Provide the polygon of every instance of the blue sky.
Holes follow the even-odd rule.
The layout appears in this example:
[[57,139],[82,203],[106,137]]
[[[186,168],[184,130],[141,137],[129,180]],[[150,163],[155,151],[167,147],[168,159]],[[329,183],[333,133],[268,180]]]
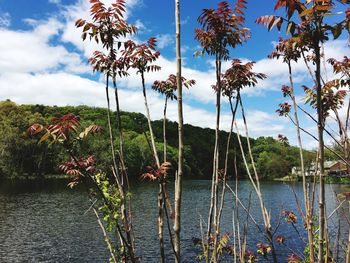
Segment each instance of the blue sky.
[[[94,43],[82,42],[80,30],[73,27],[76,19],[89,17],[89,0],[18,0],[14,1],[0,0],[0,100],[10,99],[18,103],[36,103],[50,105],[75,105],[84,104],[105,107],[105,98],[103,77],[93,74],[87,62],[93,51],[101,48]],[[275,113],[279,103],[285,101],[279,90],[281,85],[288,84],[286,65],[266,58],[271,51],[275,40],[286,35],[275,30],[269,32],[263,27],[253,22],[259,15],[273,14],[274,0],[248,1],[246,28],[251,28],[251,38],[246,44],[231,51],[231,57],[256,61],[255,71],[265,73],[270,77],[255,88],[244,91],[244,99],[247,110],[248,123],[253,137],[285,135],[289,138],[292,144],[296,144],[294,128],[286,118],[280,117]],[[203,8],[214,7],[219,1],[200,0],[182,1],[182,47],[184,63],[183,74],[186,78],[191,78],[197,80],[197,85],[185,94],[185,122],[204,127],[215,127],[215,98],[210,86],[215,83],[213,59],[207,56],[196,58],[192,54],[200,48],[194,38],[194,30],[198,25],[196,20]],[[174,1],[154,0],[127,0],[127,20],[139,26],[139,33],[131,38],[137,41],[143,41],[152,36],[158,37],[158,47],[162,54],[157,63],[162,67],[162,71],[146,75],[146,82],[149,88],[155,79],[164,79],[170,74],[175,72]],[[132,73],[130,77],[119,81],[121,92],[121,105],[123,110],[144,112],[139,76]],[[326,55],[339,59],[350,54],[347,40],[343,36],[340,40],[332,41],[325,45]],[[301,85],[309,82],[308,72],[302,62],[294,65],[297,96],[302,105]],[[162,118],[163,99],[157,94],[149,91],[152,119]],[[224,103],[221,127],[227,130],[230,124],[230,114],[226,103]],[[302,126],[315,134],[316,127],[310,120],[302,116]],[[176,103],[169,105],[169,119],[177,120]],[[316,143],[304,135],[304,144],[311,149]],[[242,128],[242,120],[238,116],[238,125]],[[113,0],[105,0],[106,5],[110,4]],[[328,67],[328,77],[332,73]]]

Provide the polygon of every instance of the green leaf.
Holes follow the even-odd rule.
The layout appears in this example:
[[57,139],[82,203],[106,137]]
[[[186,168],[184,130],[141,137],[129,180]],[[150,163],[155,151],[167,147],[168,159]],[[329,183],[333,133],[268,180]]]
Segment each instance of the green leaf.
[[336,24],[335,26],[331,28],[332,33],[334,38],[334,40],[338,38],[341,35],[342,31],[342,25],[340,24]]
[[50,132],[46,132],[41,138],[38,143],[39,144],[40,144],[49,138],[50,134]]

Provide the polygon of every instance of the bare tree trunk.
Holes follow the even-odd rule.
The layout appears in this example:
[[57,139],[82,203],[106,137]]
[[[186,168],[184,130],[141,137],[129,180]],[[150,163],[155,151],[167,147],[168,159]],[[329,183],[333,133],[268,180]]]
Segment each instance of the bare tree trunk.
[[288,64],[291,93],[291,98],[293,103],[294,115],[295,122],[297,130],[297,135],[299,147],[299,151],[301,168],[302,181],[304,197],[304,202],[306,215],[305,219],[307,228],[308,236],[308,242],[310,257],[310,262],[314,262],[314,258],[315,258],[314,254],[313,237],[314,237],[312,227],[313,221],[310,206],[310,201],[309,194],[306,184],[306,180],[304,163],[303,152],[303,148],[301,139],[300,128],[299,120],[297,112],[297,104],[295,99],[293,79],[292,74],[292,70],[290,61],[289,60]]
[[175,0],[175,9],[176,31],[176,49],[177,71],[177,77],[178,105],[178,129],[179,139],[178,172],[176,177],[175,186],[175,209],[174,232],[174,239],[175,261],[177,263],[181,263],[181,240],[180,236],[181,230],[181,211],[182,189],[183,170],[184,160],[184,146],[183,123],[182,87],[181,64],[181,60],[180,23],[180,0]]
[[164,156],[163,158],[163,162],[166,162],[167,160],[167,147],[166,130],[166,124],[167,118],[166,120],[167,105],[168,97],[166,97],[165,101],[164,110],[163,127],[163,142],[164,146],[163,151]]
[[[163,211],[164,207],[163,205],[164,201],[161,194],[162,190],[161,183],[160,184],[160,188],[158,196],[158,212],[159,210],[158,217],[158,233],[160,245],[160,262],[165,262],[164,242],[163,237],[163,225],[164,215]],[[151,118],[147,100],[146,90],[144,76],[143,72],[141,73],[143,92],[144,100],[146,111],[148,124],[150,135],[151,144],[154,158],[158,169],[160,168],[160,163],[157,152],[155,142],[153,131],[151,123]]]
[[[117,263],[117,259],[116,259],[114,251],[112,245],[108,236],[105,228],[101,220],[97,211],[94,206],[92,208],[95,215],[98,223],[103,234],[105,242],[106,242],[107,246],[111,256],[112,262]],[[92,203],[92,200],[91,201]]]
[[155,161],[156,161],[157,168],[160,168],[160,164],[156,148],[154,136],[151,122],[151,118],[147,100],[147,97],[145,83],[144,74],[142,71],[141,76],[142,80],[142,84],[144,100],[146,111],[150,136],[152,148],[153,153]]
[[[216,60],[216,89],[217,87],[216,94],[216,120],[215,137],[215,141],[213,157],[213,165],[212,186],[212,190],[211,203],[208,222],[208,229],[207,238],[209,241],[212,224],[214,228],[214,235],[213,240],[214,244],[213,249],[213,255],[212,257],[214,262],[217,262],[217,247],[220,229],[218,227],[218,193],[219,171],[219,147],[220,125],[221,98],[221,76],[220,78],[221,70],[221,61],[217,55]],[[209,252],[209,246],[208,248],[208,254]],[[209,253],[208,258],[209,260]]]
[[[347,248],[346,257],[346,263],[350,263],[350,231],[349,229],[348,240]],[[349,210],[350,208],[350,201],[349,203]]]
[[[118,166],[117,165],[115,153],[114,142],[113,132],[112,129],[110,111],[110,107],[109,90],[109,74],[107,74],[106,79],[106,86],[105,91],[106,91],[107,109],[107,120],[109,132],[110,142],[112,157],[113,165],[114,169],[117,169]],[[120,179],[119,177],[118,180]]]
[[[123,137],[122,124],[120,112],[120,108],[118,91],[116,83],[116,77],[114,73],[113,79],[114,91],[115,95],[116,107],[117,120],[119,137],[119,157],[122,175],[121,182],[121,186],[123,189],[122,196],[125,210],[128,209],[128,216],[124,210],[124,217],[126,221],[125,225],[128,227],[125,231],[126,231],[128,241],[132,248],[134,252],[135,248],[132,221],[132,212],[131,197],[125,195],[125,187],[124,178],[126,182],[127,190],[130,191],[130,187],[129,180],[125,164],[124,154]],[[126,203],[126,198],[128,199],[128,203]]]
[[222,180],[222,191],[221,196],[220,207],[218,215],[218,220],[217,224],[219,229],[220,229],[220,225],[222,212],[224,207],[224,203],[226,190],[226,181],[228,165],[229,149],[231,138],[233,130],[234,123],[236,112],[238,105],[238,96],[236,99],[235,109],[233,109],[232,103],[232,99],[230,96],[229,100],[232,113],[232,118],[230,130],[227,141],[226,148],[225,159],[224,174]]
[[319,244],[318,263],[324,263],[324,247],[325,249],[324,243],[326,242],[325,209],[325,196],[324,173],[324,141],[323,137],[324,117],[323,107],[322,100],[321,73],[320,64],[321,57],[319,44],[319,40],[317,37],[314,41],[316,70],[315,73],[316,78],[317,98],[318,131],[319,147],[319,165],[320,169],[319,180],[319,230],[320,228],[319,235]]
[[165,262],[164,241],[163,236],[164,213],[163,215],[164,208],[164,204],[163,193],[162,185],[163,184],[159,183],[159,187],[160,187],[158,195],[158,232],[160,251],[160,262],[163,263]]
[[237,124],[235,123],[237,131],[238,142],[239,142],[242,155],[246,168],[248,175],[256,193],[258,197],[261,210],[264,222],[266,236],[268,240],[271,247],[271,251],[274,263],[277,263],[277,257],[274,245],[272,229],[271,226],[269,213],[268,213],[264,203],[260,186],[260,180],[256,169],[254,160],[251,149],[248,130],[244,109],[242,100],[240,96],[239,90],[238,89],[239,100],[242,112],[243,119],[245,128],[245,134],[247,139],[248,151],[251,161],[252,166],[255,177],[255,182],[251,175],[244,153],[244,152],[239,135]]
[[[118,89],[116,83],[116,77],[114,74],[113,79],[114,91],[115,95],[116,107],[117,121],[119,136],[119,146],[120,160],[123,172],[124,174],[126,171],[124,161],[124,152],[123,137],[122,124],[120,112],[120,107],[119,100]],[[125,178],[128,182],[128,179],[126,175],[124,176],[127,178]]]

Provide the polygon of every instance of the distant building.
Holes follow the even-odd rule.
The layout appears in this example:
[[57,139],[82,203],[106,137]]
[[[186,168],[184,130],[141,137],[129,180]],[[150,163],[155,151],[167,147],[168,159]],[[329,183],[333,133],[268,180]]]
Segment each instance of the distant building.
[[[325,175],[328,176],[344,177],[348,176],[348,173],[346,165],[343,161],[338,160],[336,161],[325,161],[324,163]],[[305,176],[308,177],[314,176],[316,172],[315,164],[314,162],[307,166],[305,168]],[[301,168],[299,167],[293,167],[291,173],[300,177],[302,176],[301,173]]]
[[344,177],[348,176],[348,174],[347,167],[345,163],[341,161],[329,161],[325,162],[325,173],[330,176]]

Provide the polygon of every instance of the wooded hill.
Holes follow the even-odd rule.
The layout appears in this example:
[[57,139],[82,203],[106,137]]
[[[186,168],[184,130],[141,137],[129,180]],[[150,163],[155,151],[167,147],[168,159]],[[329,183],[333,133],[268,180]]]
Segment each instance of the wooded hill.
[[[62,107],[38,105],[18,105],[10,100],[0,102],[0,178],[31,176],[41,177],[45,175],[60,174],[57,165],[67,160],[68,156],[61,147],[57,145],[37,144],[37,138],[32,138],[26,134],[27,128],[34,123],[48,124],[53,117],[58,117],[70,113],[80,116],[82,127],[92,124],[101,125],[106,130],[101,134],[93,137],[79,146],[80,156],[94,155],[97,160],[98,168],[108,172],[111,166],[111,157],[107,124],[106,109],[86,106],[68,106]],[[290,146],[285,142],[280,142],[270,137],[260,137],[255,140],[251,138],[252,149],[258,171],[261,177],[270,179],[287,175],[293,166],[299,166],[299,155],[298,148]],[[141,174],[145,171],[145,167],[153,164],[150,148],[147,140],[148,134],[146,117],[140,113],[122,112],[122,123],[124,132],[126,160],[129,175],[131,179],[138,180]],[[187,124],[184,128],[185,136],[185,177],[193,179],[210,179],[212,174],[212,157],[214,142],[214,130],[192,126]],[[234,159],[236,155],[238,176],[241,178],[246,176],[241,154],[237,140],[237,135],[233,134],[230,147],[228,176],[234,177]],[[167,124],[168,158],[175,168],[176,167],[178,134],[177,123],[169,121]],[[163,146],[163,120],[152,121],[159,156],[162,156]],[[224,159],[228,134],[222,130],[220,138],[220,153],[222,162]],[[307,162],[311,162],[314,157],[313,153],[305,151]],[[242,137],[243,148],[246,149],[246,138]],[[112,121],[116,121],[116,116],[112,112]]]

